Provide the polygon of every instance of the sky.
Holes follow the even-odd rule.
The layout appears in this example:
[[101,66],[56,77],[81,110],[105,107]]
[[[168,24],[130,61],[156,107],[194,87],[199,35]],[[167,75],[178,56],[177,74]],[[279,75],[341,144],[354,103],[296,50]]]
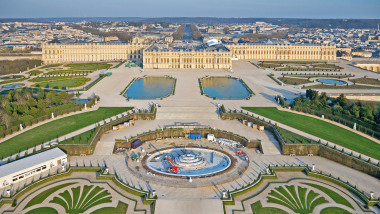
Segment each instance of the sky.
[[38,18],[61,17],[224,17],[243,17],[266,18],[359,18],[380,19],[380,0],[0,0],[0,18]]

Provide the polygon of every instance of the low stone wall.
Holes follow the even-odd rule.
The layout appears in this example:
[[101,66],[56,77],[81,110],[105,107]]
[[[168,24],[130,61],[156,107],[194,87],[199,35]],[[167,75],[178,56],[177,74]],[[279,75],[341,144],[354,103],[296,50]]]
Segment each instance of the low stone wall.
[[289,144],[281,143],[282,150],[282,154],[285,155],[295,154],[296,155],[310,155],[310,154],[314,155],[318,155],[320,150],[320,145],[318,144],[304,144],[306,145],[300,144]]
[[320,156],[328,159],[333,161],[347,166],[356,170],[361,171],[368,174],[378,178],[380,178],[380,167],[355,157],[349,155],[335,149],[328,147],[329,146],[320,145],[319,154]]
[[282,138],[274,125],[268,123],[249,115],[242,113],[238,112],[234,113],[221,113],[221,119],[230,119],[246,120],[255,124],[262,125],[268,130],[272,132],[276,138],[280,143],[283,156],[284,155],[292,155],[290,154],[299,155],[318,155],[325,158],[347,166],[362,172],[366,173],[375,177],[380,178],[380,167],[366,161],[349,155],[343,152],[325,145],[321,144],[287,144]]
[[245,146],[249,148],[258,148],[262,153],[261,141],[249,140],[239,135],[226,131],[208,128],[196,128],[192,129],[176,128],[171,128],[169,129],[157,130],[143,133],[127,140],[116,140],[115,142],[114,153],[117,148],[127,148],[127,149],[131,148],[131,142],[136,139],[139,139],[143,141],[150,141],[158,139],[171,138],[185,137],[186,134],[195,133],[200,133],[203,138],[207,138],[207,134],[213,134],[217,138],[223,138],[235,141],[240,143]]

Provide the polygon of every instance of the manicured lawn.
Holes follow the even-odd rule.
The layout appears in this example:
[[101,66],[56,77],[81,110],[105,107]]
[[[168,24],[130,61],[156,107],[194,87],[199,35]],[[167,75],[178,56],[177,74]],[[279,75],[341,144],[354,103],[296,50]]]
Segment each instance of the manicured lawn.
[[117,206],[116,208],[112,207],[107,207],[101,208],[91,213],[94,214],[111,214],[109,213],[116,214],[125,214],[127,212],[128,208],[128,204],[122,203],[124,202],[119,201]]
[[272,207],[262,207],[262,205],[260,201],[254,202],[256,203],[251,204],[252,211],[255,213],[260,214],[286,214],[288,213],[280,209]]
[[320,214],[351,214],[350,212],[338,207],[326,207],[328,208],[324,208],[323,211],[322,209]]
[[36,77],[32,79],[28,80],[31,82],[45,82],[49,81],[64,80],[76,78],[80,78],[81,77],[65,76],[59,76],[55,77]]
[[31,210],[25,214],[58,214],[58,210],[57,212],[54,208],[48,207],[42,207],[38,208]]
[[29,78],[18,78],[20,79],[15,79],[3,81],[0,82],[0,85],[3,85],[11,83],[20,82],[25,80]]
[[49,68],[58,67],[62,65],[60,64],[53,64],[51,65],[47,65],[40,68],[40,69],[44,69]]
[[55,186],[39,194],[29,201],[27,205],[23,208],[25,209],[34,205],[40,204],[48,197],[52,194],[61,189],[67,186],[74,184],[75,183],[65,183],[67,184],[63,184],[56,186]]
[[350,131],[330,123],[314,118],[310,117],[289,112],[280,111],[273,107],[242,107],[246,110],[260,115],[300,130],[313,135],[353,150],[377,159],[380,160],[380,144],[377,143],[362,136]]
[[29,72],[27,72],[27,73],[32,76],[36,76],[44,72],[40,71],[41,70],[33,70]]
[[350,80],[356,83],[366,84],[375,85],[380,85],[380,81],[379,79],[371,78],[358,78],[356,79],[355,79]]
[[132,109],[132,107],[102,107],[95,111],[82,113],[80,114],[71,116],[50,122],[25,132],[14,137],[4,142],[0,143],[0,157],[6,157],[13,154],[17,153],[21,150],[24,150],[28,148],[31,148],[42,143],[56,138],[60,136],[65,135],[74,131],[95,123],[115,115]]
[[304,87],[304,89],[380,89],[380,87],[373,86],[359,85],[349,85],[339,86],[323,84],[317,84],[319,85],[315,85]]
[[289,85],[298,85],[303,84],[310,83],[313,82],[306,79],[295,78],[285,77],[280,77],[279,79],[283,82]]
[[69,64],[65,65],[65,67],[69,67],[70,69],[83,70],[90,70],[92,71],[106,69],[110,68],[113,65],[106,63],[79,63],[77,64]]
[[75,136],[71,138],[67,139],[64,141],[60,142],[60,144],[87,144],[89,139],[90,139],[92,131],[93,133],[94,131],[95,130],[91,130],[87,131],[81,134]]
[[86,84],[86,82],[90,81],[92,79],[88,78],[83,78],[83,77],[81,78],[75,78],[60,80],[43,82],[39,82],[38,84],[35,84],[32,86],[37,87],[37,86],[44,88],[53,88],[58,87],[56,88],[61,88],[65,87],[66,88],[70,88],[82,86]]
[[315,141],[311,141],[310,139],[297,134],[289,131],[285,129],[279,128],[277,129],[279,129],[284,140],[288,142],[286,143],[296,143],[294,144],[300,143],[304,143],[308,144],[312,143],[316,143]]
[[315,188],[320,190],[330,196],[337,204],[341,204],[351,208],[354,209],[353,207],[346,199],[336,192],[332,190],[322,186],[316,184],[308,183],[304,183],[302,184],[308,185]]

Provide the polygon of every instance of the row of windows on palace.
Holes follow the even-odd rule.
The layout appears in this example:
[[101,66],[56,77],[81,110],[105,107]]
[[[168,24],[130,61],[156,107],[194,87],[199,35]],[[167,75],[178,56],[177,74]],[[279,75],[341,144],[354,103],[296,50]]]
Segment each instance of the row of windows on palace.
[[[247,55],[245,54],[252,55],[295,55],[335,55],[335,51],[295,51],[291,50],[287,51],[281,51],[271,50],[273,51],[264,50],[260,51],[260,50],[256,51],[248,50],[235,50],[232,54],[239,55]],[[135,51],[131,50],[124,52],[115,52],[109,51],[99,52],[95,52],[71,51],[73,52],[64,51],[60,50],[60,51],[56,50],[56,51],[45,50],[45,55],[81,55],[86,54],[101,55],[105,55],[130,54],[134,54],[141,55],[143,51],[139,50]],[[178,54],[174,53],[168,53],[162,52],[158,54],[162,56],[178,56]],[[206,55],[202,52],[196,52],[195,53],[181,54],[182,55],[186,55],[202,56]],[[154,55],[152,54],[144,53],[144,55],[149,56]],[[226,53],[221,55],[230,55],[230,52]]]
[[176,58],[162,58],[158,59],[158,58],[153,59],[151,58],[145,58],[144,61],[146,63],[187,63],[226,63],[230,63],[230,58],[180,58],[182,59]]

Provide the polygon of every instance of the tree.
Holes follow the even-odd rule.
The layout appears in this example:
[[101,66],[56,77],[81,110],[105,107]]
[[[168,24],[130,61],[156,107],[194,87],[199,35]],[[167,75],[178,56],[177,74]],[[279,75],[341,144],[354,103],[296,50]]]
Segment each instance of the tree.
[[40,88],[37,93],[37,98],[38,100],[46,98],[45,97],[45,93],[44,89]]
[[226,26],[226,27],[223,28],[223,33],[225,34],[229,34],[230,33],[229,29],[230,28]]
[[374,119],[373,110],[369,104],[365,104],[360,110],[360,114],[362,118],[366,118],[367,119],[372,120]]
[[310,89],[307,89],[306,92],[306,98],[309,98],[311,100],[316,100],[318,97],[318,91]]
[[46,102],[44,101],[46,100],[41,99],[39,101],[38,99],[37,106],[38,108],[42,110],[46,108],[47,106]]
[[68,103],[68,102],[70,98],[68,93],[64,91],[62,93],[61,91],[58,95],[60,102],[61,103]]
[[9,129],[11,125],[12,119],[12,117],[6,113],[5,112],[1,114],[1,118],[3,123],[6,125],[7,129]]
[[349,105],[348,101],[344,95],[345,94],[340,94],[338,98],[336,98],[337,103],[342,107],[349,106]]
[[27,100],[26,104],[27,104],[29,108],[37,106],[37,101],[32,97],[31,97]]

